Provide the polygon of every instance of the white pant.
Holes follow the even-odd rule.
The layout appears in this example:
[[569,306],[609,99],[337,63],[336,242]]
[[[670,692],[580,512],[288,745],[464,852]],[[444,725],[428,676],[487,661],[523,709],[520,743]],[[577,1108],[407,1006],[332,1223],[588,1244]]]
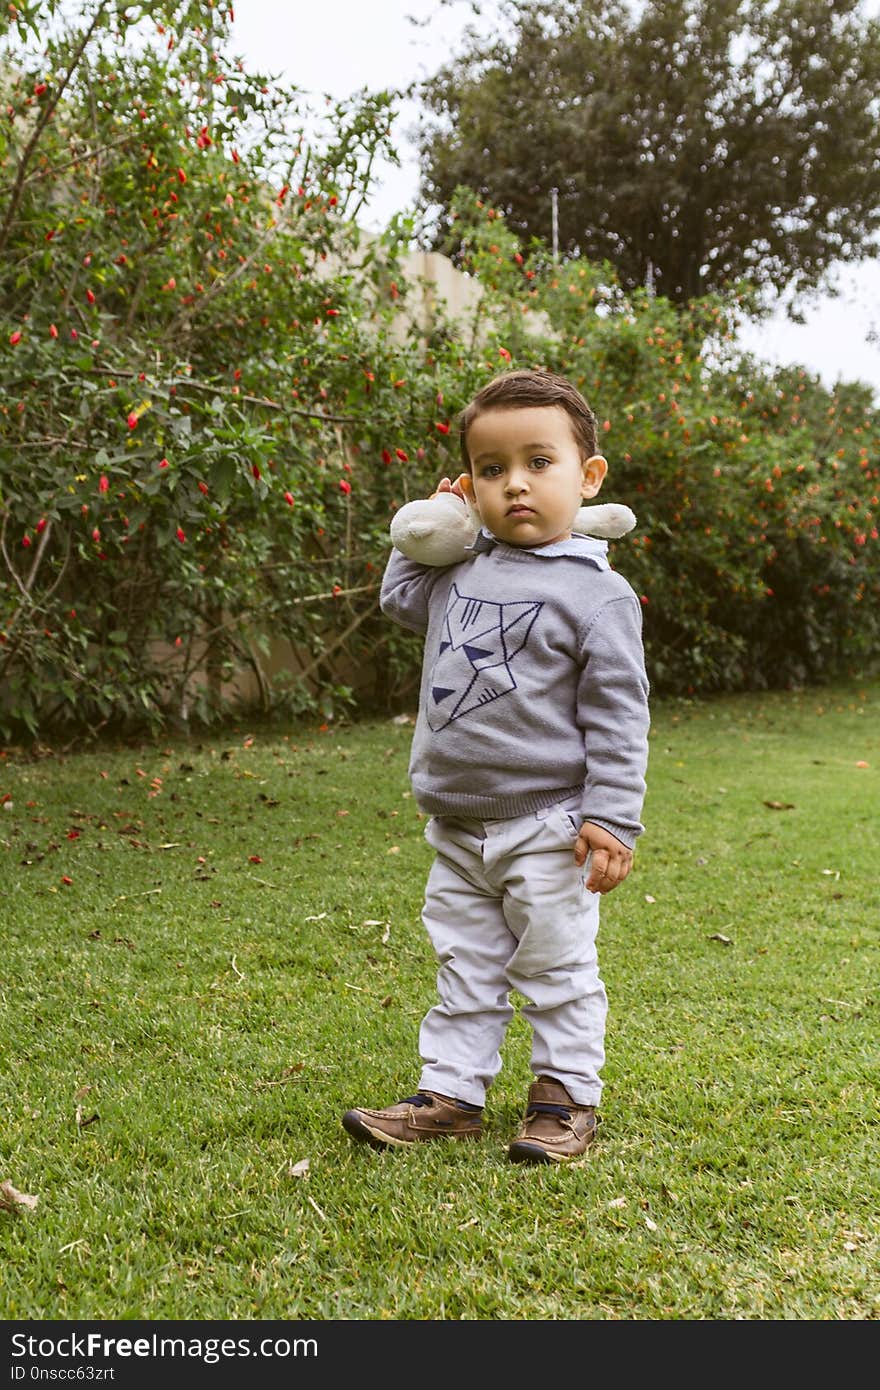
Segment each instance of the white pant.
[[508,993],[515,987],[529,1002],[522,1008],[533,1029],[531,1068],[535,1076],[545,1074],[563,1083],[575,1103],[596,1105],[600,1100],[607,998],[598,971],[596,948],[600,897],[585,888],[585,869],[574,864],[573,851],[579,825],[576,802],[564,802],[525,816],[499,820],[433,817],[424,834],[437,853],[427,883],[423,920],[440,962],[437,979],[439,1003],[426,1014],[418,1036],[423,1066],[419,1086],[480,1106],[501,1065],[500,1047],[513,1012]]

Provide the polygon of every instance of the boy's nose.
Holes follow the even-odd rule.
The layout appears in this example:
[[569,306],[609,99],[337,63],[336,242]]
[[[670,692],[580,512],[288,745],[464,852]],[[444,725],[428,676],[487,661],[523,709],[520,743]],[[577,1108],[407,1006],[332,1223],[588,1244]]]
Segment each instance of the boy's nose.
[[517,495],[528,487],[528,481],[525,476],[512,471],[508,476],[505,487],[506,493],[510,495]]

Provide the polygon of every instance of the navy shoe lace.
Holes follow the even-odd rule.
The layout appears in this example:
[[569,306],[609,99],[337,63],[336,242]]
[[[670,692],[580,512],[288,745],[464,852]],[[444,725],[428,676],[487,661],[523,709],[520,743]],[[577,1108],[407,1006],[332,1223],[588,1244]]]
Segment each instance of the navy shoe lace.
[[571,1121],[571,1111],[564,1106],[556,1104],[535,1102],[528,1105],[527,1112],[527,1117],[540,1114],[552,1115],[566,1121]]
[[[435,1102],[433,1097],[420,1093],[417,1095],[405,1098],[398,1102],[400,1104],[411,1104],[418,1107],[433,1106]],[[470,1104],[457,1099],[455,1102],[456,1107],[470,1113],[479,1113],[482,1107]]]

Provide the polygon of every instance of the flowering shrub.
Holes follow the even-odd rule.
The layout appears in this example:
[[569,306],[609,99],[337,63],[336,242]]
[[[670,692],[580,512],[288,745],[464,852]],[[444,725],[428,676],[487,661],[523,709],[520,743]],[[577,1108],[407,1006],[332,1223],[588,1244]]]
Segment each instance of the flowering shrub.
[[[334,655],[356,660],[382,636],[375,601],[393,503],[405,500],[409,460],[442,438],[441,370],[428,364],[417,332],[401,332],[403,228],[365,246],[352,216],[366,189],[366,170],[388,137],[389,99],[381,95],[338,105],[319,128],[297,94],[249,73],[227,54],[227,18],[199,4],[151,3],[127,29],[125,13],[99,6],[94,24],[49,25],[54,5],[32,5],[3,20],[6,53],[0,71],[10,136],[1,156],[8,210],[0,225],[3,383],[0,437],[0,719],[35,729],[48,722],[101,723],[147,718],[157,726],[170,714],[211,718],[221,707],[222,681],[245,667],[257,672],[265,702],[308,703],[318,687],[328,708],[342,697]],[[297,688],[269,688],[261,649],[270,637],[287,637],[302,652],[307,679]],[[37,31],[55,34],[40,52],[32,40]]]
[[[455,415],[486,377],[511,365],[543,364],[574,377],[597,411],[611,471],[603,496],[632,504],[639,529],[613,546],[613,559],[643,598],[650,672],[656,689],[682,692],[806,681],[851,670],[877,649],[876,417],[864,389],[825,392],[814,380],[738,359],[730,344],[737,301],[705,300],[681,310],[646,294],[625,298],[607,267],[553,262],[539,243],[524,251],[494,213],[463,192],[457,203],[466,267],[484,291],[469,317],[421,322],[421,288],[403,273],[410,227],[394,222],[382,238],[366,239],[355,226],[375,151],[387,145],[390,98],[370,95],[334,107],[319,128],[298,94],[250,73],[229,54],[228,19],[200,4],[153,0],[123,13],[99,4],[86,19],[61,20],[50,2],[13,8],[1,21],[0,82],[8,122],[0,154],[0,305],[0,728],[215,719],[226,679],[247,668],[256,674],[266,708],[331,710],[353,696],[340,672],[369,665],[373,683],[364,696],[391,703],[413,698],[418,645],[379,616],[376,599],[393,508],[458,469]],[[283,636],[302,654],[300,680],[269,681],[264,648]]]
[[487,290],[479,310],[488,346],[485,370],[500,370],[507,362],[548,366],[573,378],[597,412],[601,447],[611,465],[601,498],[631,504],[640,524],[612,547],[612,560],[643,598],[648,668],[656,690],[680,694],[801,684],[867,670],[880,652],[880,556],[878,513],[880,422],[869,388],[854,383],[829,390],[802,369],[774,369],[734,348],[737,319],[749,306],[743,291],[678,307],[645,291],[625,297],[610,266],[553,261],[537,240],[526,254],[498,216],[461,189],[454,208],[466,266]]

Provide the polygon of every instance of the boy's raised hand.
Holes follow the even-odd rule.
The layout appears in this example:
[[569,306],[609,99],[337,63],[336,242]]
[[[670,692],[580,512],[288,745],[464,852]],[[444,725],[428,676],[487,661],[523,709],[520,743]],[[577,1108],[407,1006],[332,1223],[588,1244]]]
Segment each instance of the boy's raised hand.
[[627,877],[633,864],[633,852],[607,830],[586,820],[582,825],[575,845],[574,856],[576,864],[583,867],[588,855],[592,855],[589,877],[585,883],[590,892],[609,893]]
[[432,499],[442,492],[451,492],[466,501],[472,487],[471,480],[468,474],[462,472],[453,483],[448,477],[442,477],[435,491],[430,495]]

